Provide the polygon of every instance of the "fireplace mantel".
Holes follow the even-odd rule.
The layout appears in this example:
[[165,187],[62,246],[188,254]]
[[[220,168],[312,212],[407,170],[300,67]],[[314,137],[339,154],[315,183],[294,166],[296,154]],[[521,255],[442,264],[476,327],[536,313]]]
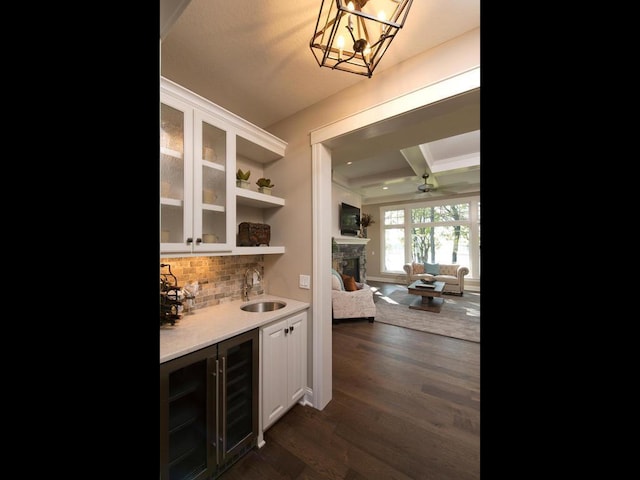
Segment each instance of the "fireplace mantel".
[[333,239],[337,244],[352,245],[366,245],[370,240],[369,238],[351,237],[333,237]]

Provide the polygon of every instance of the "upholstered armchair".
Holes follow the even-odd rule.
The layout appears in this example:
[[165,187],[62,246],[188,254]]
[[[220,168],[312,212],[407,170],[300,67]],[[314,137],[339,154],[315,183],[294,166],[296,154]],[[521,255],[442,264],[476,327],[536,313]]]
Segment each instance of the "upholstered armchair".
[[354,318],[367,318],[370,323],[373,323],[376,312],[376,307],[373,298],[373,291],[366,283],[354,282],[356,289],[351,291],[347,290],[341,275],[336,271],[332,269],[332,315],[333,319],[337,324],[341,319]]

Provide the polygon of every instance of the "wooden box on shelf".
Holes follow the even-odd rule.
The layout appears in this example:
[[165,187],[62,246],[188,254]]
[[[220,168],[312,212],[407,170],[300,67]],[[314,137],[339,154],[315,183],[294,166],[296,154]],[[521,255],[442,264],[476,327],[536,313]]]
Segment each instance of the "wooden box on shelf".
[[264,245],[269,246],[270,238],[270,225],[259,223],[243,222],[239,224],[238,242],[237,240],[238,246],[257,246]]

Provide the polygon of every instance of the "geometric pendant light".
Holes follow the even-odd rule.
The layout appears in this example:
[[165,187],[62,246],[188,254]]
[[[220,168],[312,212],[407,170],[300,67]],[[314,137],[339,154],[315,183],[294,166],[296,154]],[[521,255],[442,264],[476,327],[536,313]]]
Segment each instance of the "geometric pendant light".
[[393,39],[404,24],[413,0],[322,0],[321,6],[314,34],[310,42],[310,47],[320,67],[327,67],[367,76],[370,78]]

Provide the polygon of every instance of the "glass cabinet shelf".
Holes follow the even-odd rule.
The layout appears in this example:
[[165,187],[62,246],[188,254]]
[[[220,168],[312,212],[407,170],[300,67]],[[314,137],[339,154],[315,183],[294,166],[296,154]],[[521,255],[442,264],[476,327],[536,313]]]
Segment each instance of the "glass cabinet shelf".
[[183,157],[183,153],[179,151],[170,149],[166,147],[161,146],[160,149],[160,153],[164,155],[170,156],[175,158],[182,159]]
[[163,205],[181,207],[183,206],[183,202],[182,200],[172,199],[174,198],[161,197],[160,201],[162,206]]
[[219,170],[223,172],[226,170],[224,165],[220,165],[220,164],[205,160],[202,160],[203,167],[204,166],[212,168]]
[[213,205],[207,204],[203,204],[202,207],[203,210],[213,211],[220,212],[225,212],[225,207],[223,206]]

